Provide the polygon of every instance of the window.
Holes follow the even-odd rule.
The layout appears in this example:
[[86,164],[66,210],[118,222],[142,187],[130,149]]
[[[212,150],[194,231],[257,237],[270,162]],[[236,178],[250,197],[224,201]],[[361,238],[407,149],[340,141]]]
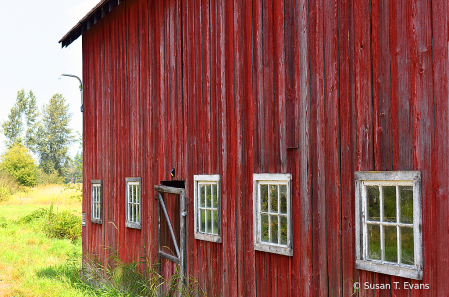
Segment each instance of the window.
[[102,181],[100,180],[91,180],[91,222],[93,223],[102,224]]
[[216,242],[221,243],[221,206],[220,183],[220,175],[194,175],[194,201],[195,217],[194,221],[195,227],[195,238],[201,240]]
[[395,172],[355,172],[356,238],[356,268],[414,279],[422,280],[422,242],[420,172],[412,171],[399,171]]
[[253,174],[253,200],[254,244],[256,250],[285,255],[289,256],[293,256],[292,241],[291,206],[291,174]]
[[126,201],[125,205],[126,219],[125,225],[129,228],[133,228],[140,229],[141,227],[141,190],[140,192],[141,184],[141,178],[140,177],[136,178],[126,178]]

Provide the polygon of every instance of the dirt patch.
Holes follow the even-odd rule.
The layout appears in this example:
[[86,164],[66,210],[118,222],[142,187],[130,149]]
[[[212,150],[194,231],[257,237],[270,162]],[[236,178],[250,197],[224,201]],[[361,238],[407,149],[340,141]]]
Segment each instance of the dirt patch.
[[11,284],[11,272],[9,268],[4,266],[0,264],[0,296],[2,297],[6,296],[10,296],[12,287]]
[[7,282],[6,281],[7,276],[3,275],[0,275],[0,296],[9,296],[11,293],[11,284],[10,284]]

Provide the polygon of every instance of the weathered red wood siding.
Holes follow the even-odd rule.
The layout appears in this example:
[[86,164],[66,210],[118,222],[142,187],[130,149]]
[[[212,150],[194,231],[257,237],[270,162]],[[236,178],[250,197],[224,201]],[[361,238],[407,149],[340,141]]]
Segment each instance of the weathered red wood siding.
[[[360,296],[441,296],[449,294],[449,254],[446,249],[449,244],[449,114],[448,3],[444,0],[423,1],[285,0],[236,1],[216,0],[127,0],[115,8],[83,35],[84,121],[84,211],[90,219],[90,179],[102,179],[104,200],[103,225],[88,223],[83,229],[83,252],[97,255],[103,262],[113,249],[126,261],[138,261],[141,256],[157,260],[157,206],[153,185],[171,179],[169,169],[176,168],[176,179],[185,180],[188,199],[187,234],[187,272],[196,278],[209,296],[351,296],[355,280],[361,283]],[[414,281],[355,269],[354,222],[354,172],[358,170],[419,170],[422,175],[424,280]],[[253,250],[252,173],[292,173],[293,258]],[[193,234],[193,178],[194,174],[220,174],[222,182],[222,222],[223,238],[221,244],[195,240]],[[124,228],[125,177],[142,177],[142,230]],[[392,290],[364,290],[363,282],[390,284]],[[403,290],[404,282],[429,285],[429,290]]]

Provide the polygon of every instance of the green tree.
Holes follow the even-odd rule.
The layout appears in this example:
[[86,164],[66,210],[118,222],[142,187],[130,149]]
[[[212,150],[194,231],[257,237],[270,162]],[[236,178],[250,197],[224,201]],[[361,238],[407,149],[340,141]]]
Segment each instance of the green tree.
[[47,105],[44,105],[42,113],[42,119],[39,125],[36,142],[36,151],[40,159],[40,166],[43,172],[47,174],[51,174],[56,173],[58,176],[63,177],[65,172],[65,164],[71,160],[68,153],[69,147],[74,139],[72,132],[69,126],[71,115],[69,112],[69,106],[66,102],[65,98],[60,94],[54,94]]
[[36,138],[37,128],[38,127],[37,118],[39,114],[36,99],[34,94],[31,90],[28,94],[23,90],[18,91],[15,103],[11,109],[7,119],[1,124],[6,140],[6,145],[8,148],[16,144],[22,144],[35,153]]
[[14,144],[1,156],[0,169],[7,172],[11,175],[16,178],[19,184],[27,186],[31,186],[35,184],[37,179],[38,170],[34,160],[30,154],[28,149],[18,142],[17,144]]

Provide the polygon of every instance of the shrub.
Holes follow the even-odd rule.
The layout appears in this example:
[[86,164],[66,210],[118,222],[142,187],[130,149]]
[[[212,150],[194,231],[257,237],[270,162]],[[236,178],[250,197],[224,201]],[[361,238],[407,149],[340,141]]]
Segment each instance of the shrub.
[[15,144],[10,147],[1,157],[0,168],[4,171],[15,177],[19,184],[26,186],[31,186],[36,184],[38,170],[36,165],[27,148],[20,144]]
[[72,211],[65,210],[58,212],[53,212],[53,204],[48,211],[47,216],[47,220],[44,226],[44,231],[49,238],[65,239],[69,239],[74,241],[80,237],[82,233],[82,219],[76,215]]
[[0,171],[0,202],[6,201],[8,198],[18,190],[19,186],[15,178],[8,173],[4,171]]
[[40,209],[34,211],[22,217],[18,220],[19,223],[26,224],[31,222],[35,220],[41,219],[47,216],[49,210],[48,210],[44,208],[40,208]]
[[0,202],[7,200],[7,199],[10,195],[10,192],[8,188],[2,185],[0,185]]
[[7,221],[5,217],[1,216],[0,217],[0,228],[4,228],[7,227]]
[[39,171],[37,183],[43,185],[55,184],[59,184],[59,185],[63,183],[63,178],[58,175],[56,171],[54,171],[51,173],[46,173],[41,169],[39,169]]

